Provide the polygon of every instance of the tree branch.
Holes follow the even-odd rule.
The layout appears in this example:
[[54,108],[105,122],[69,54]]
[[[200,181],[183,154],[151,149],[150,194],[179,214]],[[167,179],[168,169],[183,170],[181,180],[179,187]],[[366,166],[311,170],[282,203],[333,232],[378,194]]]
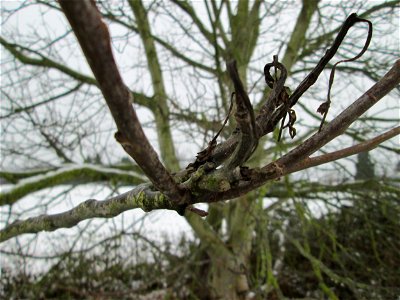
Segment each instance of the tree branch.
[[[333,35],[337,33],[341,28],[341,26],[317,37],[310,41],[298,58],[304,60],[308,56],[314,54],[316,49],[320,48],[323,43],[331,40]],[[387,9],[392,9],[399,6],[399,0],[395,0],[393,1],[387,1],[381,4],[374,6],[359,14],[359,18],[366,18],[375,13],[382,10]]]
[[296,23],[291,35],[283,58],[282,63],[286,68],[289,73],[295,63],[298,59],[298,54],[301,47],[305,39],[306,33],[310,25],[312,17],[314,13],[317,9],[319,0],[302,0],[302,8],[296,21]]
[[211,32],[207,30],[202,22],[199,18],[191,5],[186,1],[184,1],[172,0],[172,2],[185,12],[187,14],[188,14],[203,35],[209,42],[211,44],[213,44],[213,36]]
[[[111,168],[101,167],[93,165],[86,164],[82,165],[68,165],[57,170],[52,170],[44,174],[40,173],[34,176],[21,180],[9,189],[3,188],[0,194],[0,205],[11,205],[23,197],[33,192],[39,191],[47,188],[62,184],[66,184],[78,181],[84,183],[84,182],[107,181],[113,178],[113,179],[133,185],[142,183],[146,181],[145,177],[133,171],[124,171]],[[4,173],[9,176],[3,176],[6,177],[14,178],[13,173]],[[16,176],[21,175],[18,172]]]
[[[96,79],[90,76],[85,75],[70,68],[60,63],[55,61],[48,57],[36,51],[17,44],[10,43],[1,37],[0,38],[0,44],[10,52],[17,60],[26,65],[30,65],[57,70],[66,75],[67,75],[81,83],[98,86]],[[148,97],[143,94],[131,91],[132,94],[136,102],[142,106],[150,108],[152,98]],[[31,53],[40,57],[40,59],[31,57],[25,54],[21,50]]]
[[[130,93],[123,83],[112,55],[109,34],[93,2],[89,1],[75,1],[59,0],[76,34],[119,129],[117,137],[127,151],[138,163],[153,182],[155,187],[149,184],[142,185],[125,194],[103,201],[89,200],[69,211],[61,214],[46,216],[15,222],[1,231],[0,241],[24,233],[52,230],[63,227],[70,227],[85,219],[97,217],[113,217],[126,210],[140,208],[146,211],[163,208],[180,211],[183,203],[171,201],[171,196],[180,201],[183,197],[182,190],[189,190],[192,195],[192,199],[184,199],[187,204],[202,202],[211,202],[234,198],[245,194],[268,181],[301,169],[320,163],[354,154],[376,146],[380,142],[399,134],[399,127],[362,144],[329,154],[313,158],[308,157],[341,134],[366,111],[400,83],[400,60],[396,61],[391,70],[371,88],[320,131],[279,159],[259,169],[247,169],[245,176],[241,173],[232,179],[233,171],[225,172],[224,167],[215,171],[215,164],[223,161],[232,154],[240,139],[240,134],[233,134],[231,138],[214,151],[212,156],[213,166],[209,167],[206,163],[194,169],[182,171],[173,178],[164,168],[145,136],[130,101]],[[320,63],[311,77],[307,79],[306,90],[320,69]],[[270,117],[278,120],[283,109]],[[180,183],[180,190],[175,181]],[[321,61],[325,63],[326,55]]]
[[15,109],[6,115],[0,116],[0,120],[8,118],[14,115],[25,111],[29,111],[35,109],[35,108],[40,106],[54,101],[64,97],[75,92],[79,90],[79,89],[82,85],[83,84],[79,82],[76,86],[68,90],[67,91],[57,95],[41,101],[30,105],[25,106],[21,106]]
[[77,1],[59,0],[60,4],[74,32],[97,81],[113,117],[118,129],[116,136],[117,141],[121,143],[125,150],[138,164],[153,183],[156,188],[164,193],[174,201],[184,203],[186,194],[178,188],[172,177],[162,164],[159,159],[157,154],[147,139],[144,133],[132,104],[132,97],[128,89],[123,82],[117,67],[112,53],[110,36],[107,27],[101,19],[101,15],[93,1]]
[[169,122],[170,114],[169,108],[167,104],[167,95],[164,83],[163,74],[161,70],[161,66],[152,34],[146,11],[141,0],[130,0],[129,4],[136,18],[138,31],[143,43],[145,51],[148,67],[151,77],[154,94],[154,100],[156,104],[153,111],[155,117],[159,146],[161,152],[161,156],[163,161],[169,169],[175,171],[179,170],[179,163],[177,159]]
[[[234,187],[227,189],[222,189],[218,192],[211,194],[204,195],[204,199],[208,199],[208,202],[218,201],[235,198],[245,194],[270,180],[276,179],[284,175],[289,174],[290,168],[299,162],[305,159],[332,140],[343,133],[350,125],[400,83],[400,60],[397,60],[384,77],[375,84],[365,93],[360,97],[319,132],[309,138],[301,144],[279,159],[259,169],[251,169],[246,172],[247,180],[238,182]],[[199,182],[207,182],[207,176],[206,176]],[[221,182],[226,179],[219,174]]]
[[[172,204],[160,193],[152,190],[151,186],[147,184],[143,184],[128,192],[104,201],[98,201],[91,199],[66,212],[52,215],[44,215],[27,219],[22,221],[17,221],[0,231],[0,243],[18,235],[29,233],[37,233],[41,231],[53,231],[60,228],[70,228],[84,220],[96,217],[103,218],[110,218],[130,209],[140,208],[147,212],[156,209],[172,209],[176,210],[180,207],[172,207],[168,205]],[[325,155],[305,160],[310,164],[299,164],[287,169],[288,173],[293,172],[365,151],[371,150],[380,143],[400,133],[400,127],[397,127],[371,140],[358,145]],[[194,214],[188,214],[188,220],[196,232],[205,239],[205,241],[210,243],[210,251],[228,251],[223,246],[220,241],[211,228],[197,216]],[[313,194],[330,191],[334,192],[338,191],[337,186],[320,185],[317,183],[306,186],[305,190],[300,181],[299,186],[294,189],[296,195],[301,195],[309,197]],[[360,182],[346,184],[342,186],[341,192],[358,189],[365,190],[365,184]],[[286,194],[287,190],[272,189],[269,197],[279,197]],[[323,157],[328,157],[333,158],[330,160],[324,160]],[[341,153],[347,155],[338,155]],[[368,184],[367,188],[372,186]]]
[[[284,100],[273,103],[281,97],[281,91],[285,92],[284,85],[287,73],[285,67],[274,59],[274,63],[266,64],[264,71],[267,83],[274,88],[260,112],[257,116],[256,120],[258,131],[258,136],[261,137],[273,131],[277,124],[285,115],[288,109],[294,106],[302,95],[314,84],[325,67],[335,54],[340,46],[349,29],[357,22],[366,22],[366,20],[360,18],[354,13],[347,18],[332,45],[314,68],[299,85],[290,96],[288,100]],[[236,147],[240,139],[240,135],[235,133],[224,143],[217,145],[209,156],[209,161],[213,161],[217,166],[228,158],[227,157],[231,156]],[[272,76],[266,76],[271,66],[279,68],[281,72],[285,71],[280,77],[276,84],[272,86],[273,82]],[[194,165],[200,164],[197,159]],[[283,105],[286,101],[288,105]]]
[[236,65],[236,61],[231,61],[227,63],[227,71],[234,85],[235,91],[236,112],[235,117],[238,127],[240,130],[240,140],[235,151],[225,166],[227,170],[231,170],[236,167],[241,165],[246,162],[253,152],[258,143],[258,139],[253,108],[239,76],[239,74]]
[[[359,22],[369,22],[369,30],[368,37],[366,45],[360,54],[362,55],[368,47],[369,42],[370,38],[370,34],[372,34],[372,26],[369,21],[359,18],[356,13],[352,13],[346,20],[342,26],[331,47],[327,50],[325,54],[320,60],[317,65],[309,74],[299,85],[294,91],[290,98],[289,97],[290,106],[294,106],[302,95],[314,84],[325,67],[328,63],[333,57],[339,48],[349,29],[355,24]],[[358,59],[359,55],[356,56]]]
[[356,120],[400,83],[400,60],[397,60],[389,71],[384,76],[384,77],[375,84],[366,92],[333,120],[324,128],[320,132],[315,134],[300,145],[285,155],[276,162],[287,167],[302,159],[307,157],[335,138],[340,135]]
[[292,173],[312,167],[313,167],[330,162],[353,155],[362,152],[369,151],[379,146],[379,144],[400,134],[400,125],[376,137],[356,145],[349,147],[333,152],[322,155],[315,157],[307,158],[300,162],[290,166],[286,169],[286,173]]
[[141,184],[134,189],[128,192],[106,200],[100,201],[89,199],[70,210],[62,213],[50,215],[43,215],[26,219],[22,221],[16,221],[0,231],[0,242],[2,242],[16,236],[27,233],[37,233],[41,231],[53,231],[60,228],[70,228],[76,225],[81,221],[94,218],[111,218],[116,216],[125,211],[137,208],[141,208],[145,211],[149,211],[157,207],[161,209],[179,209],[171,204],[167,197],[159,192],[152,191],[149,184]]
[[286,199],[294,196],[297,197],[311,199],[319,199],[323,195],[335,193],[351,193],[355,194],[362,193],[368,193],[374,190],[379,186],[379,188],[382,192],[400,196],[400,189],[396,188],[396,185],[400,184],[400,179],[389,179],[387,178],[383,180],[379,178],[376,179],[341,182],[338,184],[323,184],[318,181],[316,182],[311,182],[308,180],[303,180],[291,182],[291,188],[287,189],[287,183],[281,182],[277,182],[273,185],[270,188],[264,196],[270,198],[275,198]]

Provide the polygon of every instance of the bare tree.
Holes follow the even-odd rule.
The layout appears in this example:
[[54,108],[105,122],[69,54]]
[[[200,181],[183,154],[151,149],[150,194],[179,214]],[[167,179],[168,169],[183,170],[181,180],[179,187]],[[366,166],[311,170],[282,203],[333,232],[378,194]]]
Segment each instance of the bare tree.
[[[21,199],[37,191],[68,183],[107,182],[112,179],[116,185],[128,184],[136,187],[101,201],[89,199],[69,210],[56,214],[45,214],[11,222],[1,230],[1,242],[25,234],[73,227],[83,220],[114,217],[128,210],[139,208],[147,212],[157,209],[174,210],[185,217],[200,240],[210,261],[208,275],[208,294],[214,298],[237,299],[251,290],[248,277],[254,231],[263,225],[256,218],[265,211],[261,204],[265,187],[290,174],[328,163],[379,147],[388,153],[399,153],[395,146],[382,143],[400,134],[397,117],[378,116],[364,117],[365,113],[399,85],[400,77],[399,48],[390,41],[398,0],[369,5],[360,2],[333,5],[328,2],[304,1],[290,34],[279,23],[279,16],[294,9],[291,4],[239,1],[236,8],[229,1],[205,2],[201,6],[188,2],[174,1],[167,3],[128,1],[113,6],[105,2],[60,0],[58,5],[44,1],[27,2],[12,10],[2,9],[6,19],[35,5],[58,16],[64,14],[71,28],[61,33],[51,32],[47,40],[38,32],[32,31],[34,38],[25,40],[23,44],[9,34],[0,41],[7,54],[2,92],[5,101],[2,125],[4,131],[3,168],[9,168],[18,157],[17,171],[2,171],[2,177],[14,185],[0,194],[0,203],[11,209]],[[131,83],[123,79],[116,54],[130,43],[132,35],[133,48],[138,47],[127,66],[141,74]],[[184,136],[202,142],[197,157],[183,156],[176,133],[180,127]],[[358,96],[345,94],[349,81],[341,80],[358,74],[374,84]],[[313,86],[325,69],[332,69],[323,89],[328,95],[322,104],[314,107],[311,98],[320,99],[321,95]],[[115,152],[120,160],[122,154],[111,137],[114,132],[116,140],[137,165],[127,167],[111,157]],[[334,143],[334,149],[321,148],[339,137],[357,140],[355,145]],[[153,147],[141,124],[151,120],[148,134],[157,136],[158,150]],[[374,23],[376,30],[389,43],[383,46],[371,38]],[[316,264],[306,246],[293,241],[299,252]],[[73,40],[72,32],[77,39],[89,68],[79,66],[83,58]],[[321,290],[334,300],[334,293],[319,277]],[[339,48],[340,62],[348,62],[364,56],[353,64],[331,64]],[[270,54],[260,50],[267,42],[275,45]],[[195,207],[196,203],[209,203],[208,213]],[[71,58],[66,60],[62,47],[69,46]],[[105,98],[112,120],[100,103]],[[152,113],[141,121],[138,111]],[[343,109],[339,108],[339,97],[350,99],[341,103]],[[356,121],[366,124],[360,128],[352,126]],[[226,232],[222,232],[222,219],[227,222]],[[282,61],[276,54],[284,48]],[[122,42],[113,45],[120,33]],[[237,198],[223,206],[220,202]],[[114,42],[110,37],[115,25]],[[175,25],[167,30],[164,23]],[[275,284],[278,296],[284,297]],[[294,142],[286,141],[288,133]],[[315,275],[322,271],[315,266]],[[332,6],[339,12],[331,14]],[[186,93],[175,91],[183,87]],[[276,138],[266,139],[268,133]]]

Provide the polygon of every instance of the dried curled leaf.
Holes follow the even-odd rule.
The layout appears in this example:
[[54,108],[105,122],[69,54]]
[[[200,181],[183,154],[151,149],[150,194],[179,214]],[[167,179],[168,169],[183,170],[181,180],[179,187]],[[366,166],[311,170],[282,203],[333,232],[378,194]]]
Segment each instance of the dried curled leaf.
[[323,115],[328,112],[330,105],[330,101],[325,101],[327,102],[322,103],[317,110],[317,112],[321,114],[322,115]]
[[[349,62],[354,61],[361,57],[365,53],[369,46],[372,36],[373,28],[372,24],[369,20],[363,19],[358,17],[357,14],[353,13],[348,18],[345,23],[342,27],[341,32],[344,28],[343,38],[346,34],[348,29],[352,27],[355,24],[359,22],[368,23],[368,32],[365,44],[364,44],[363,48],[359,54],[352,58],[338,61],[334,64],[330,74],[328,92],[327,97],[327,101],[320,105],[317,111],[323,115],[323,117],[320,126],[319,131],[321,131],[323,125],[330,107],[331,99],[330,94],[331,96],[331,91],[334,79],[336,69],[337,65],[338,65],[344,62]],[[340,40],[339,46],[341,42]]]

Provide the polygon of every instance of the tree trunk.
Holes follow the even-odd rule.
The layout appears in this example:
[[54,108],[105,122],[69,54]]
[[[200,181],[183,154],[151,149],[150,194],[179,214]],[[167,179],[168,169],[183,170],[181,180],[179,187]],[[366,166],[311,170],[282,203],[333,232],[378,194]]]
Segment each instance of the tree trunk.
[[247,277],[243,269],[243,262],[238,261],[233,257],[229,258],[223,257],[212,257],[209,281],[210,293],[211,299],[227,299],[233,300],[240,299],[244,299],[247,292],[248,292],[249,288]]
[[248,269],[250,258],[252,235],[254,228],[254,214],[252,212],[255,208],[255,196],[252,192],[251,194],[235,200],[229,204],[229,211],[225,212],[225,217],[227,221],[227,232],[228,240],[223,244],[228,251],[224,253],[216,251],[207,251],[211,261],[209,273],[209,283],[211,299],[244,299],[249,289],[248,274]]

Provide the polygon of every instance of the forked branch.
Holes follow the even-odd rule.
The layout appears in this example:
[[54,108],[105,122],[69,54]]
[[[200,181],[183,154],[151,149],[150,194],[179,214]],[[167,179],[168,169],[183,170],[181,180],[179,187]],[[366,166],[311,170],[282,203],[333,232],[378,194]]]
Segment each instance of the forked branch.
[[[339,47],[349,28],[358,22],[366,22],[353,14],[347,19],[331,47],[313,70],[290,96],[285,89],[286,69],[275,56],[273,62],[265,67],[265,78],[272,91],[260,114],[255,118],[252,106],[240,79],[234,62],[228,63],[227,68],[235,88],[237,112],[235,116],[238,128],[227,141],[217,145],[215,137],[206,151],[200,152],[196,161],[180,172],[172,177],[159,160],[157,155],[145,136],[136,114],[131,104],[130,94],[123,82],[116,65],[111,50],[109,33],[93,1],[86,0],[78,1],[60,0],[61,5],[75,33],[104,96],[119,130],[116,137],[128,154],[133,157],[153,184],[140,185],[128,193],[103,201],[90,200],[65,213],[54,215],[46,215],[13,223],[1,231],[1,241],[25,233],[34,233],[44,230],[50,231],[63,227],[70,227],[85,219],[96,217],[112,217],[126,210],[140,207],[146,211],[157,209],[173,209],[181,212],[188,204],[219,201],[233,198],[243,195],[269,181],[284,175],[336,159],[341,158],[374,148],[380,143],[399,134],[399,127],[361,144],[322,156],[310,157],[315,152],[341,134],[364,113],[400,83],[400,60],[396,61],[390,71],[371,88],[321,130],[279,159],[260,168],[236,168],[246,162],[257,144],[258,138],[272,131],[289,110],[315,81]],[[271,76],[269,69],[275,68],[275,79]],[[188,210],[202,214],[195,207]],[[225,167],[217,169],[216,166],[224,163]],[[278,68],[281,74],[277,79]]]
[[107,27],[101,19],[101,15],[96,6],[94,1],[86,0],[79,1],[59,0],[60,4],[64,13],[68,19],[96,79],[113,117],[118,129],[118,131],[115,136],[125,150],[138,164],[157,189],[161,191],[173,201],[181,203],[185,203],[187,194],[179,189],[172,177],[160,161],[157,154],[149,142],[144,133],[132,104],[133,100],[128,89],[124,84],[115,62],[112,52],[110,36]]

